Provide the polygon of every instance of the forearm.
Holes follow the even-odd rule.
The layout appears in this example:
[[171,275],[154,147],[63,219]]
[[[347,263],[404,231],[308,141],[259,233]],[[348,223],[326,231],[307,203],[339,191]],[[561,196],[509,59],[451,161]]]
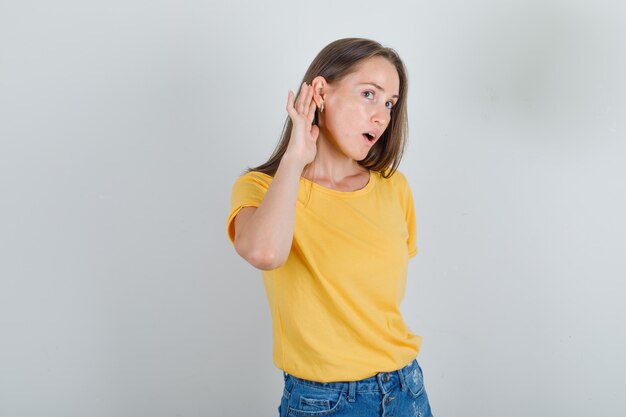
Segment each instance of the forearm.
[[285,262],[290,252],[293,238],[296,202],[297,198],[300,178],[303,168],[303,164],[294,158],[284,155],[269,187],[261,203],[244,225],[238,238],[238,252],[253,265],[258,268],[268,270],[277,268]]

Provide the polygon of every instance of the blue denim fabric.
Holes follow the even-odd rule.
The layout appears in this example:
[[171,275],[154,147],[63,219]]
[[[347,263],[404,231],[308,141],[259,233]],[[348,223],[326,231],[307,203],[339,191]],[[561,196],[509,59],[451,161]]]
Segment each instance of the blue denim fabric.
[[278,409],[280,417],[320,417],[324,416],[347,417],[432,417],[429,401],[424,387],[423,374],[418,362],[415,358],[407,366],[392,372],[382,372],[368,378],[357,381],[333,382],[324,383],[298,378],[283,371],[284,383],[283,395]]

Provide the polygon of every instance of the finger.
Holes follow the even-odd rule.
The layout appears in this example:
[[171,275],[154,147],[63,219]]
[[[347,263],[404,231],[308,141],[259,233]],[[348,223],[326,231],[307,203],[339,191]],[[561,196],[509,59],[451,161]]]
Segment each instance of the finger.
[[289,107],[293,107],[294,103],[294,93],[292,90],[288,90],[288,101],[287,106]]
[[317,106],[314,100],[311,100],[307,113],[307,118],[312,121],[314,119],[315,113]]
[[310,133],[311,133],[311,138],[312,136],[313,140],[317,141],[320,131],[318,126],[316,125],[312,125]]
[[307,94],[303,111],[304,114],[307,115],[309,111],[310,103],[311,103],[313,98],[313,94],[314,90],[312,85],[309,85],[308,87]]
[[306,116],[308,109],[309,103],[312,96],[312,86],[308,85],[307,84],[305,90],[303,94],[302,108],[300,113]]
[[286,109],[289,115],[292,115],[294,108],[294,94],[292,90],[289,90],[288,93],[288,100],[287,104]]
[[303,102],[305,93],[306,91],[306,83],[303,83],[297,98],[295,108],[298,113],[302,113],[304,106]]

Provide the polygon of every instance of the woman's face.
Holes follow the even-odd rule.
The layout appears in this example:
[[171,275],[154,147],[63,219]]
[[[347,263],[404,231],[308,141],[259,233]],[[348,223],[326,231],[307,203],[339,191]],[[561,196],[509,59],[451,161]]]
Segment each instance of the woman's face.
[[384,57],[373,57],[365,60],[358,66],[356,71],[351,73],[338,82],[326,86],[324,97],[325,109],[320,118],[320,129],[321,135],[331,142],[345,155],[356,161],[360,161],[366,157],[370,149],[378,140],[389,124],[393,107],[399,98],[399,78],[396,68]]

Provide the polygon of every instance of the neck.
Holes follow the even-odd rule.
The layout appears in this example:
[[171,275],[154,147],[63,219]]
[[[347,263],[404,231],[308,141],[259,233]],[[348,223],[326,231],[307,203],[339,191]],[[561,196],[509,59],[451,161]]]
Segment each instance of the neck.
[[321,131],[317,141],[317,152],[314,161],[306,167],[303,176],[309,179],[325,178],[333,182],[339,182],[345,178],[369,171],[367,169],[359,165],[358,162],[343,154],[336,146],[333,141],[328,139]]

